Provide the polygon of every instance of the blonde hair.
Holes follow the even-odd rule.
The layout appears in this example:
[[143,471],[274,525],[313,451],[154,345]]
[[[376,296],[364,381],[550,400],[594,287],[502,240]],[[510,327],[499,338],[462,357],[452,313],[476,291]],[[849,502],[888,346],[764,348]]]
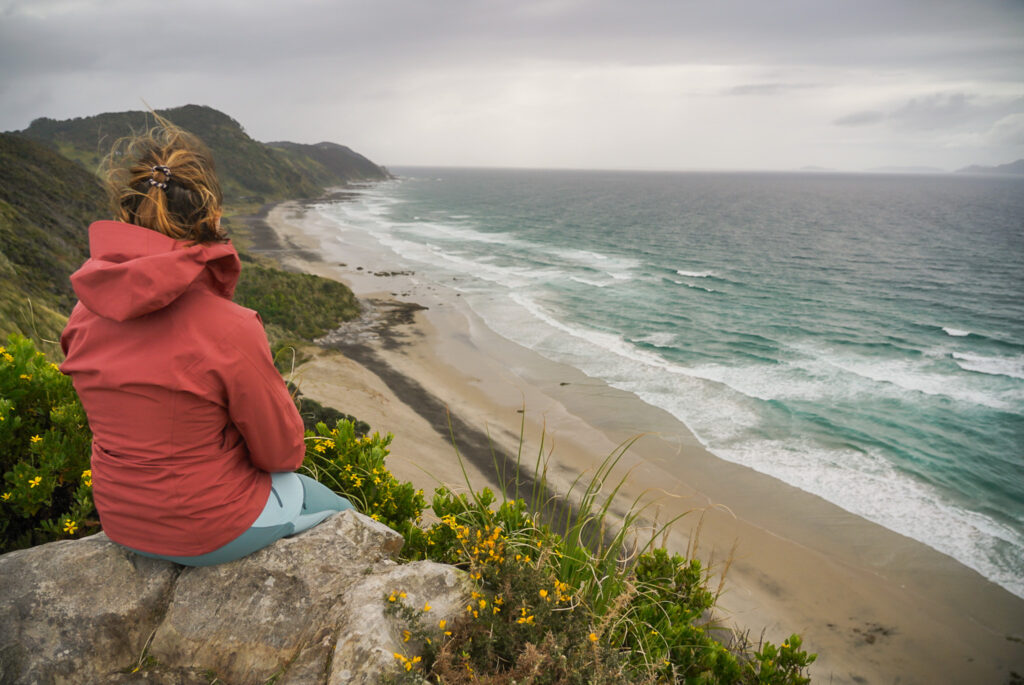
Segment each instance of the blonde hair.
[[117,141],[105,161],[107,189],[115,219],[155,230],[174,239],[196,243],[224,242],[228,239],[219,226],[223,198],[210,152],[198,137],[181,129],[154,112],[157,125],[139,134],[130,135]]

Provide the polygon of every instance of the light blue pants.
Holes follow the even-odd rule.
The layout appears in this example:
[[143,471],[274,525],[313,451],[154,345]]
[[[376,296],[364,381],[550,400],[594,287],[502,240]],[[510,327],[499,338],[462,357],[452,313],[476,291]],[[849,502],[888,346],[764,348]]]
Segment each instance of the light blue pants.
[[214,551],[199,556],[167,556],[132,550],[143,556],[171,561],[185,566],[209,566],[239,559],[267,546],[281,538],[304,531],[320,523],[334,513],[352,508],[351,503],[320,483],[304,475],[290,472],[272,474],[272,488],[263,511],[250,528],[235,539]]

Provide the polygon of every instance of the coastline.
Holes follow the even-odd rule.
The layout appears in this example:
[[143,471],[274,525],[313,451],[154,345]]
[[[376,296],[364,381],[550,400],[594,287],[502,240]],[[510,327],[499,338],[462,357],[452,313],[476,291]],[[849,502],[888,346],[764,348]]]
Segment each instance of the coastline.
[[[361,299],[373,300],[380,319],[348,340],[336,344],[345,354],[324,353],[298,370],[302,393],[369,422],[374,430],[396,434],[389,463],[398,477],[409,479],[429,492],[438,480],[465,488],[444,421],[449,408],[474,489],[490,484],[488,436],[507,453],[517,453],[520,425],[524,425],[524,463],[531,466],[543,439],[545,453],[554,443],[548,477],[560,492],[580,473],[592,469],[626,439],[645,434],[625,455],[613,477],[630,473],[622,504],[645,492],[661,496],[649,513],[661,521],[689,511],[674,527],[666,547],[684,553],[700,528],[696,556],[720,571],[738,541],[719,604],[724,623],[748,628],[777,643],[794,631],[803,634],[805,648],[820,655],[811,669],[813,680],[837,682],[1005,682],[1011,671],[1024,672],[1024,602],[946,556],[765,475],[714,457],[675,418],[576,370],[549,361],[494,334],[464,306],[407,287],[400,275],[371,270],[372,256],[355,249],[345,264],[323,262],[320,241],[330,227],[295,201],[272,207],[264,220],[276,239],[253,250],[271,252],[287,266],[347,282]],[[388,308],[407,312],[388,324]],[[407,306],[411,301],[427,305],[426,311]]]

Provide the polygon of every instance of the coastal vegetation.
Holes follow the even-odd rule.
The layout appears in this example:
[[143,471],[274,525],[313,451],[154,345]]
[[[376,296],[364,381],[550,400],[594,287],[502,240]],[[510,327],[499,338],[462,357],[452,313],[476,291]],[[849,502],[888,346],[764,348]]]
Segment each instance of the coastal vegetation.
[[87,257],[88,243],[86,228],[90,222],[106,215],[106,196],[98,179],[42,143],[15,134],[3,133],[0,137],[0,339],[16,331],[40,341],[57,339],[75,299],[69,280],[70,275]]
[[31,340],[12,333],[0,350],[0,540],[0,554],[66,537],[77,537],[97,532],[99,524],[92,499],[90,460],[91,435],[83,409],[70,381],[44,353],[37,351]]
[[322,336],[342,321],[353,319],[359,315],[361,307],[350,289],[342,283],[308,274],[296,274],[251,263],[245,265],[235,291],[236,301],[259,312],[266,323],[279,328],[285,334],[308,340]]
[[[407,651],[394,653],[398,682],[567,683],[807,683],[806,667],[814,660],[794,634],[780,644],[749,642],[745,636],[717,625],[712,611],[719,591],[711,589],[709,570],[690,555],[671,554],[657,544],[660,528],[643,535],[639,526],[644,509],[635,502],[623,519],[613,521],[608,512],[622,484],[611,477],[624,446],[567,493],[557,493],[573,506],[551,507],[556,495],[547,490],[541,453],[534,467],[533,489],[521,494],[516,473],[497,493],[467,484],[465,493],[439,486],[430,497],[409,482],[398,481],[386,466],[392,435],[369,432],[371,427],[326,406],[299,400],[307,426],[304,471],[350,499],[361,512],[403,534],[406,560],[430,559],[464,568],[473,586],[472,600],[456,621],[433,620],[430,606],[409,606],[400,587],[379,599],[405,622]],[[22,134],[0,134],[0,331],[5,337],[0,359],[0,552],[91,534],[99,529],[88,462],[92,434],[70,380],[59,372],[60,347],[55,343],[75,298],[66,278],[87,256],[87,223],[104,216],[104,194],[92,170],[113,138],[145,124],[144,112],[101,115],[67,122],[39,119]],[[161,113],[206,140],[221,165],[229,210],[278,199],[314,196],[341,177],[343,146],[267,146],[251,140],[234,120],[209,108],[190,106]],[[290,273],[244,255],[246,262],[236,299],[262,313],[279,368],[286,369],[310,341],[359,312],[358,303],[346,286],[312,276]]]

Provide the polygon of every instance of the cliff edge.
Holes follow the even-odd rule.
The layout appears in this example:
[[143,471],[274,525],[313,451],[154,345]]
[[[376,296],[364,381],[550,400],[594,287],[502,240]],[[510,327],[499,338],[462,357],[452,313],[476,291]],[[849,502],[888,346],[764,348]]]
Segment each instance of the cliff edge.
[[188,568],[136,555],[99,534],[78,540],[60,541],[0,556],[0,667],[0,683],[162,683],[168,685],[209,683],[213,677],[228,683],[324,684],[376,683],[382,674],[399,668],[396,652],[411,657],[416,645],[404,641],[399,619],[386,608],[389,593],[404,591],[408,606],[430,606],[432,624],[453,619],[470,595],[465,575],[451,566],[425,561],[398,565],[394,560],[403,545],[401,535],[351,509],[298,536],[287,538],[236,562],[206,568]]

